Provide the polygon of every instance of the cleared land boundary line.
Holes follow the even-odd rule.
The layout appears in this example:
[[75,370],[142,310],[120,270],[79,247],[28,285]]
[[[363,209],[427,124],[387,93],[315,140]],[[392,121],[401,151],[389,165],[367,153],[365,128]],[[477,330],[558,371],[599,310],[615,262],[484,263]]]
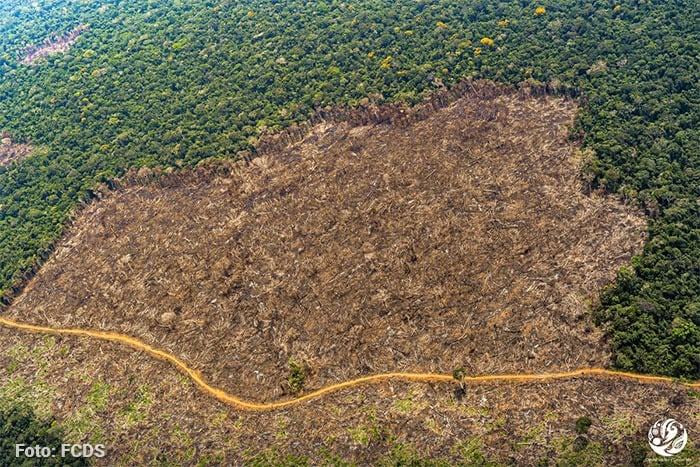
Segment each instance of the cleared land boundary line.
[[[155,348],[135,338],[118,333],[74,328],[56,328],[22,323],[0,316],[0,323],[8,327],[33,332],[88,337],[126,344],[135,349],[143,351],[159,359],[170,362],[189,377],[202,391],[231,406],[245,410],[258,411],[275,409],[295,405],[341,389],[378,381],[393,379],[413,380],[423,382],[435,381],[440,382],[455,382],[452,375],[429,373],[406,373],[398,372],[372,375],[330,385],[294,399],[267,403],[260,403],[244,400],[206,383],[200,373],[172,354]],[[669,377],[655,376],[616,371],[599,368],[587,368],[568,372],[540,374],[511,374],[468,376],[463,379],[463,383],[474,383],[492,381],[512,381],[517,382],[540,381],[571,378],[579,376],[607,376],[632,379],[644,383],[674,383],[693,388],[700,388],[700,382],[682,382]]]

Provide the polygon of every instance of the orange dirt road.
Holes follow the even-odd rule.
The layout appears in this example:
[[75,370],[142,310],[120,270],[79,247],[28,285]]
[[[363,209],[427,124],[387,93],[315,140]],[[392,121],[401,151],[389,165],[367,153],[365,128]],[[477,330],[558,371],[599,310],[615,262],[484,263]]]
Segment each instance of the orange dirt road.
[[[429,373],[387,373],[368,376],[330,385],[297,398],[269,403],[260,403],[244,400],[212,386],[205,382],[200,373],[172,354],[155,348],[133,337],[117,333],[101,331],[70,328],[54,328],[17,322],[0,316],[0,324],[13,328],[27,331],[60,335],[82,336],[123,343],[135,349],[144,351],[155,357],[173,364],[184,373],[206,393],[229,405],[240,409],[254,411],[268,410],[286,407],[301,403],[341,389],[377,381],[392,379],[412,380],[422,382],[434,381],[455,382],[453,375]],[[464,378],[463,383],[476,383],[490,381],[509,381],[516,382],[539,381],[570,378],[580,376],[606,376],[631,379],[644,383],[673,383],[694,388],[700,388],[700,382],[682,382],[669,377],[653,376],[595,368],[587,368],[569,372],[541,374],[512,374],[469,376]]]

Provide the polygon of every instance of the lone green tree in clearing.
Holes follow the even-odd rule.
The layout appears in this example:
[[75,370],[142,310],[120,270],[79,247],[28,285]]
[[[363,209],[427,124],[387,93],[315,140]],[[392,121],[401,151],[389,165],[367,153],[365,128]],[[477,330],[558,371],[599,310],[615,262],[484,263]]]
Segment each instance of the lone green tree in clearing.
[[576,433],[581,434],[586,434],[592,424],[592,420],[589,417],[585,416],[580,416],[576,421]]
[[290,389],[293,394],[297,394],[301,392],[303,388],[305,380],[305,372],[303,367],[298,364],[292,359],[290,359],[289,362],[290,373],[287,382]]
[[467,375],[467,371],[464,367],[460,367],[456,369],[455,369],[452,375],[455,380],[459,383],[460,388],[464,394],[466,392],[465,379]]

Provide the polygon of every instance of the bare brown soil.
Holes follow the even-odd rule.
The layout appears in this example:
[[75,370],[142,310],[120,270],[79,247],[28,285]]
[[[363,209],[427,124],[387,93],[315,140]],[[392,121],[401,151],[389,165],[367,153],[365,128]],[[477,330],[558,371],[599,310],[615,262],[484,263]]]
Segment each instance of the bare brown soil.
[[4,131],[0,133],[0,167],[8,166],[14,161],[18,161],[28,156],[35,149],[28,142],[22,143],[16,142],[8,133]]
[[76,40],[78,36],[87,29],[85,26],[80,26],[61,36],[54,36],[46,40],[41,44],[28,47],[24,52],[24,55],[21,60],[21,63],[27,65],[32,65],[39,59],[53,54],[66,52]]
[[505,91],[479,98],[474,94],[408,125],[322,123],[315,126],[302,142],[229,171],[223,176],[165,180],[120,191],[85,209],[51,258],[9,310],[10,316],[32,323],[109,330],[131,335],[175,354],[200,371],[211,384],[248,399],[269,400],[285,396],[289,359],[307,364],[307,390],[370,373],[398,371],[447,372],[464,365],[470,374],[554,371],[608,364],[608,347],[591,324],[587,303],[643,243],[644,220],[609,199],[585,197],[581,192],[574,146],[567,138],[575,107],[563,99],[530,99]]

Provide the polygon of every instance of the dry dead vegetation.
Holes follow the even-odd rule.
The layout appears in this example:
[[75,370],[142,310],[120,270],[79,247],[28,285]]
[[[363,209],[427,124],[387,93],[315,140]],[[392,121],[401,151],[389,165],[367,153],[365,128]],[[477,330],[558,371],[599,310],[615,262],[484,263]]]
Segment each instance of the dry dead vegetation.
[[[175,174],[113,192],[84,210],[50,259],[7,312],[14,319],[40,324],[108,330],[136,336],[185,360],[216,387],[261,402],[288,396],[289,359],[306,365],[306,390],[365,374],[405,370],[448,373],[464,365],[470,374],[547,372],[608,364],[608,346],[592,324],[587,303],[643,243],[644,219],[610,199],[583,195],[574,144],[566,138],[576,110],[572,102],[554,98],[530,98],[487,83],[472,83],[465,97],[435,111],[394,109],[394,125],[356,122],[381,120],[373,107],[341,122],[319,122],[298,142],[286,145],[294,130],[269,145],[277,148],[250,163],[224,163],[195,175]],[[371,407],[398,440],[405,439],[430,455],[450,456],[456,441],[484,433],[484,443],[526,429],[530,419],[552,411],[567,424],[580,407],[633,414],[642,399],[656,398],[665,386],[645,387],[628,382],[597,380],[520,385],[484,385],[456,403],[449,387],[395,383],[348,390],[321,401],[267,415],[241,415],[189,389],[182,394],[179,377],[165,366],[112,344],[66,341],[111,385],[128,392],[127,373],[163,394],[157,410],[182,417],[199,450],[211,442],[224,452],[243,452],[246,446],[282,446],[282,452],[312,453],[331,436],[330,450],[352,457],[357,453],[347,431]],[[252,442],[241,437],[227,448],[206,433],[219,430],[205,420],[218,411],[245,422],[241,432],[261,434]],[[480,410],[508,418],[491,431],[478,430]],[[392,411],[397,397],[411,393],[419,400],[420,410]],[[52,381],[68,392],[70,383],[54,368]],[[284,437],[271,434],[278,417],[288,428]],[[536,454],[546,458],[547,441],[533,441]],[[160,428],[175,422],[158,420],[154,411],[147,422]],[[129,428],[112,427],[110,433],[139,433]],[[527,448],[518,448],[516,458],[530,459]],[[145,169],[135,179],[150,178]],[[68,409],[53,402],[60,414]]]
[[[267,412],[241,412],[204,395],[170,365],[119,344],[86,339],[20,334],[9,328],[0,328],[0,369],[0,401],[3,396],[27,401],[42,411],[53,411],[67,430],[66,442],[105,443],[107,456],[97,460],[96,465],[244,465],[292,464],[290,456],[308,458],[310,465],[327,465],[342,460],[353,461],[358,465],[378,465],[389,456],[388,465],[397,465],[397,458],[446,459],[450,464],[485,465],[485,459],[504,465],[537,465],[538,461],[550,459],[550,465],[630,465],[634,445],[650,458],[654,456],[645,444],[648,427],[661,417],[681,418],[692,435],[681,462],[694,466],[700,460],[696,435],[700,429],[700,400],[681,387],[665,384],[644,384],[618,379],[579,378],[543,383],[486,383],[469,387],[465,396],[455,392],[457,385],[389,382],[343,390],[294,407]],[[589,445],[578,453],[574,447],[576,419],[582,416],[590,417]]]
[[308,364],[307,390],[368,373],[406,370],[447,372],[464,365],[470,374],[552,371],[607,364],[607,347],[591,324],[586,304],[641,245],[645,221],[610,199],[583,196],[575,159],[575,146],[566,139],[574,112],[573,103],[557,99],[525,99],[484,86],[483,95],[470,95],[408,126],[317,124],[303,141],[275,155],[262,156],[247,167],[235,166],[223,176],[162,179],[158,182],[124,189],[85,209],[55,253],[10,310],[11,316],[36,323],[118,331],[177,354],[223,389],[250,398],[267,400],[283,396],[290,358]]

